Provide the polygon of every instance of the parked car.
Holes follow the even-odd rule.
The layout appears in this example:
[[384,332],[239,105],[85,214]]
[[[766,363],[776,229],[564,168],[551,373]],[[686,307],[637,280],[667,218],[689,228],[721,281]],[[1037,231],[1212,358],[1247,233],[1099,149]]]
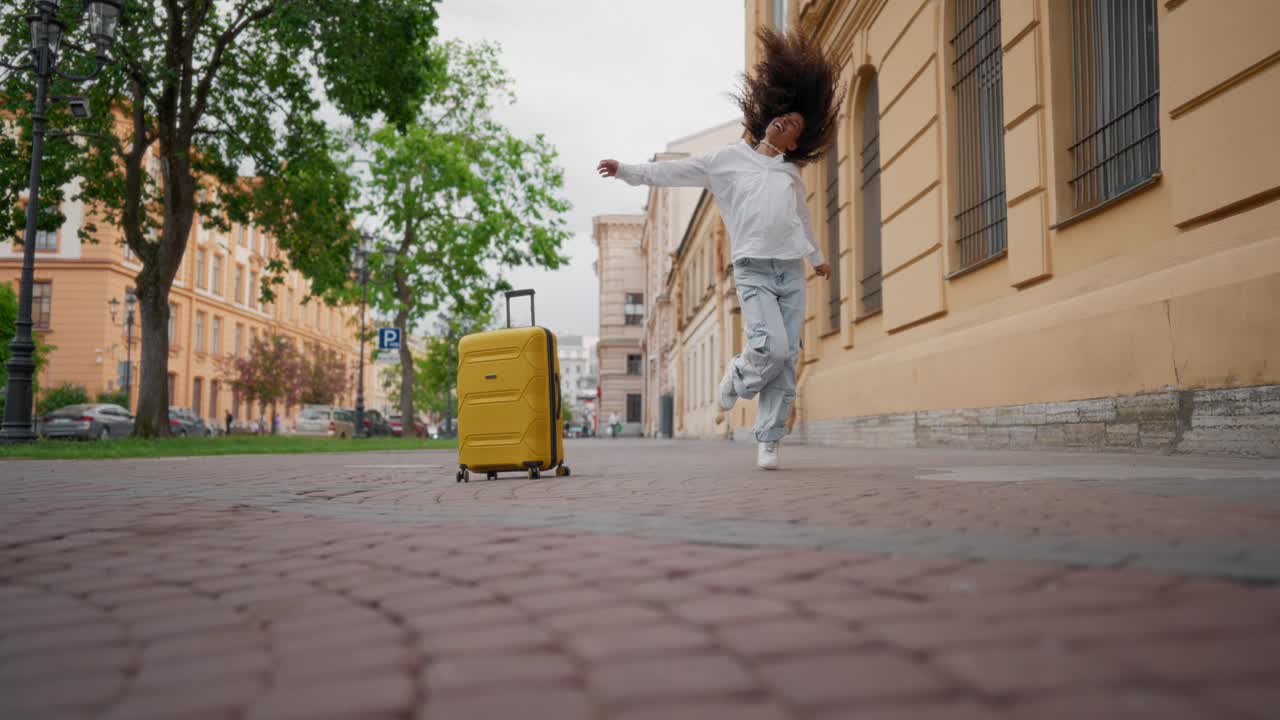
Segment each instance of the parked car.
[[303,409],[296,423],[296,433],[303,436],[351,438],[355,433],[354,415],[345,410],[328,406],[310,406]]
[[212,437],[216,432],[214,428],[207,423],[190,408],[175,407],[169,408],[169,417],[171,434],[183,437]]
[[125,408],[111,404],[68,405],[40,418],[39,429],[40,436],[51,439],[107,440],[127,436],[133,431],[134,418]]
[[366,435],[370,437],[387,436],[392,435],[392,428],[388,422],[378,410],[365,410],[364,424]]
[[[391,430],[391,434],[396,437],[401,437],[405,434],[401,415],[396,414],[389,417],[388,423]],[[427,430],[425,426],[415,419],[413,422],[413,432],[415,437],[423,438],[427,436]]]

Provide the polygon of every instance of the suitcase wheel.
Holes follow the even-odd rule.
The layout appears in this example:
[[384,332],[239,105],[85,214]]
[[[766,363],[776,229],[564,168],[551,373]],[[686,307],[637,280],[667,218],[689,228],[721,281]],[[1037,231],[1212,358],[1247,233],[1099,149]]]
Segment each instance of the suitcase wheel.
[[569,467],[565,465],[559,465],[556,470],[556,477],[566,477],[572,475]]
[[496,472],[488,472],[486,476],[488,480],[496,480],[498,477],[498,473]]
[[460,483],[463,482],[469,482],[469,471],[465,469],[459,469],[456,476],[456,481]]
[[528,469],[528,476],[531,480],[540,478],[540,471],[536,468],[532,467]]

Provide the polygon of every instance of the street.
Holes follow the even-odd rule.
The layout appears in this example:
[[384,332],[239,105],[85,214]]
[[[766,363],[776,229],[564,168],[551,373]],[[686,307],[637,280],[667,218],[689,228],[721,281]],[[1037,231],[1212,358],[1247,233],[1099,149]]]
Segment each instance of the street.
[[1280,467],[1273,462],[1210,458],[1029,452],[879,451],[784,446],[783,472],[756,472],[751,445],[595,440],[568,444],[572,477],[453,482],[453,451],[110,461],[8,461],[0,466],[0,716],[7,718],[654,718],[1268,718],[1280,703]]

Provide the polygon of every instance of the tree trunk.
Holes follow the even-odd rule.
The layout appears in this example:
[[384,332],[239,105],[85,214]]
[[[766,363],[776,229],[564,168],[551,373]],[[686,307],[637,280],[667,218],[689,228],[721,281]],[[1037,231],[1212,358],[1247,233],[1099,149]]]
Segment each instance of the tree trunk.
[[403,430],[406,436],[416,432],[416,427],[414,407],[414,386],[415,376],[412,353],[405,331],[407,311],[401,310],[396,317],[396,327],[400,330],[401,344],[399,351],[401,374],[400,409]]
[[[141,318],[141,344],[139,390],[134,431],[134,437],[162,437],[170,434],[168,411],[170,400],[168,396],[168,326],[169,320],[168,287],[145,287],[140,281],[137,294]],[[144,272],[138,277],[141,282]]]

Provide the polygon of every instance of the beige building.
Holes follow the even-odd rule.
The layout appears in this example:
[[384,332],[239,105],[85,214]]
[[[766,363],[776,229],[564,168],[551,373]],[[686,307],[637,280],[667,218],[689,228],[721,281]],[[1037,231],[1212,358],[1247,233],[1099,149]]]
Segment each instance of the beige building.
[[[649,299],[643,330],[642,349],[644,368],[644,435],[652,437],[671,437],[674,433],[675,407],[678,363],[671,362],[670,356],[677,342],[676,315],[673,310],[670,280],[676,255],[688,230],[691,218],[703,192],[697,188],[650,187],[644,209],[644,223],[641,238],[645,283],[645,296]],[[654,156],[653,161],[670,160],[708,152],[717,147],[739,140],[742,136],[741,122],[735,120],[669,143],[667,150]]]
[[[1266,0],[1145,0],[1122,3],[1088,0],[746,0],[748,66],[756,59],[752,35],[759,25],[788,23],[812,34],[841,65],[848,90],[837,143],[827,160],[804,169],[812,218],[834,268],[830,281],[812,276],[794,431],[804,441],[850,445],[1000,447],[1054,446],[1280,454],[1280,134],[1280,35],[1280,5]],[[729,420],[742,433],[750,421],[737,415]],[[701,406],[701,382],[687,389]]]
[[[263,306],[258,294],[267,263],[279,255],[272,240],[252,226],[233,226],[227,235],[201,226],[198,219],[170,296],[169,396],[171,405],[189,407],[208,420],[221,422],[227,410],[246,422],[262,411],[269,419],[270,411],[241,402],[232,391],[219,362],[223,357],[246,355],[254,337],[275,332],[291,339],[303,350],[326,347],[339,353],[349,376],[349,390],[340,402],[354,404],[358,354],[356,309],[328,307],[309,298],[308,282],[296,272],[287,273],[284,284],[276,287],[276,302]],[[142,265],[114,237],[97,244],[82,241],[79,234],[87,219],[84,204],[68,202],[63,210],[67,220],[57,233],[43,233],[37,238],[33,311],[36,332],[54,349],[39,379],[42,389],[68,382],[86,387],[92,400],[99,393],[123,390],[132,371],[130,407],[136,407],[141,349],[141,314],[135,317],[130,368],[123,301]],[[0,282],[13,283],[16,292],[21,265],[21,245],[9,241],[0,246]],[[366,391],[374,386],[374,366],[366,363]]]
[[593,239],[598,248],[598,257],[594,267],[599,281],[599,337],[596,347],[599,384],[599,400],[596,411],[597,434],[609,436],[608,421],[614,416],[623,424],[623,435],[639,435],[642,431],[643,408],[642,335],[646,306],[644,264],[640,249],[644,215],[604,215],[593,218]]

